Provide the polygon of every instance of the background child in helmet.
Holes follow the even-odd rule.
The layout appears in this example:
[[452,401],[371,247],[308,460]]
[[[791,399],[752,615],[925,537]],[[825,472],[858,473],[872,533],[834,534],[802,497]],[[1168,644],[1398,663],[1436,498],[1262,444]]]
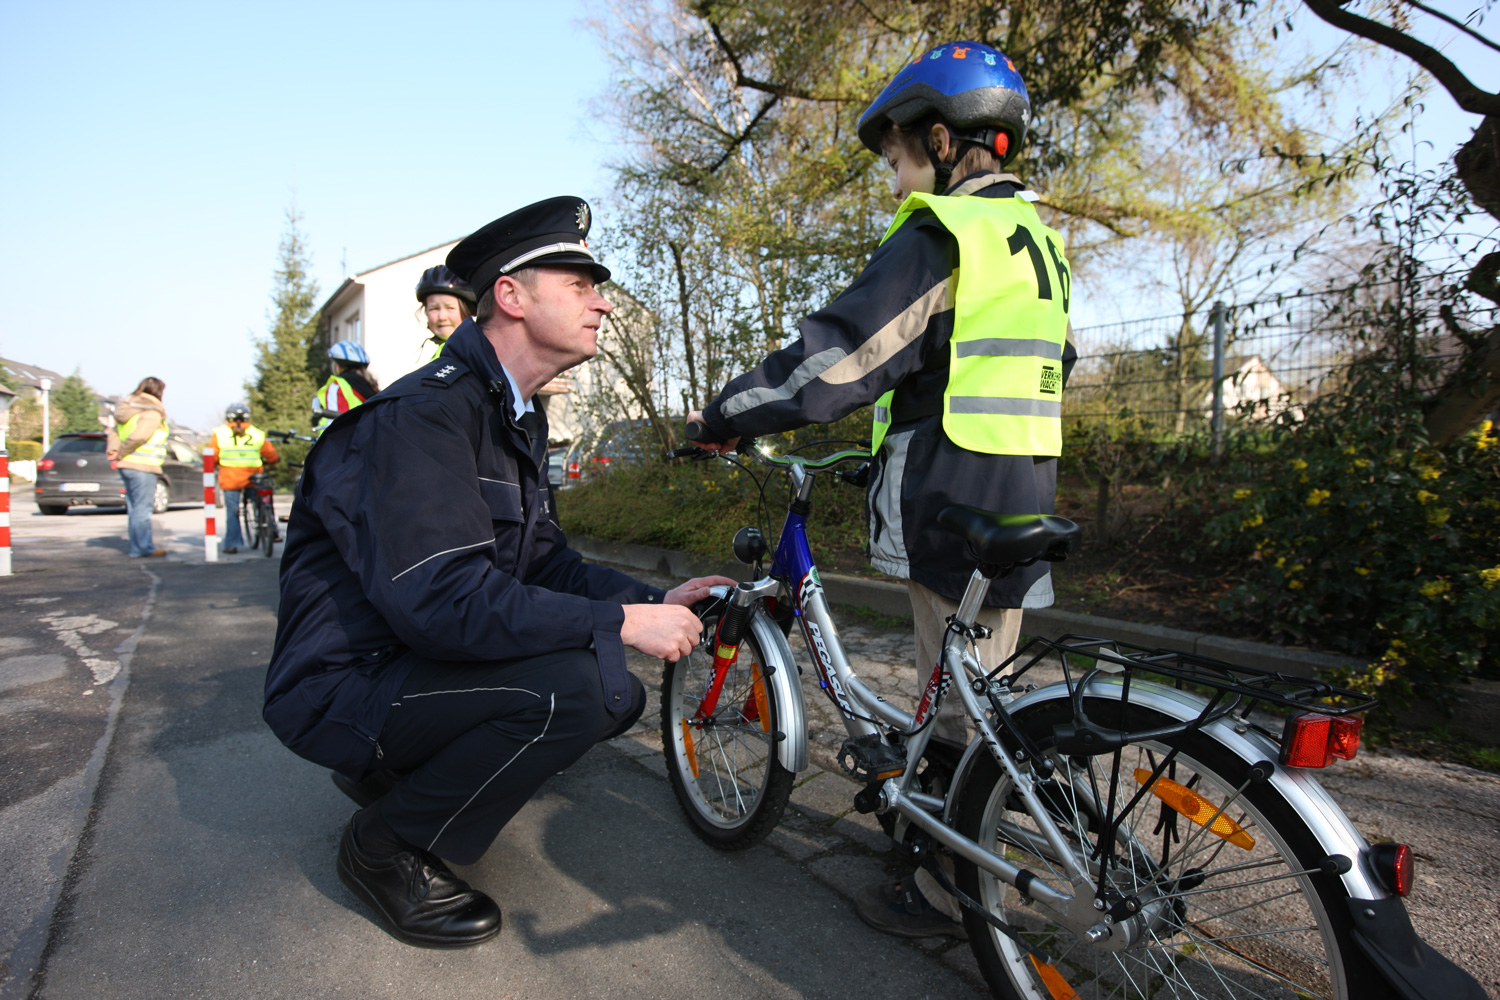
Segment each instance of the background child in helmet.
[[333,372],[314,397],[312,403],[314,433],[318,434],[336,416],[361,404],[378,390],[378,386],[368,372],[369,358],[363,347],[348,340],[336,342],[327,352],[333,367]]
[[476,297],[471,287],[443,264],[425,270],[416,286],[416,298],[421,305],[417,314],[419,319],[423,319],[430,334],[430,340],[437,346],[428,360],[436,359],[442,352],[448,338],[461,323],[472,315],[476,302]]
[[[1067,314],[1072,282],[1060,235],[1042,224],[1019,177],[1002,172],[1019,147],[1031,117],[1025,85],[1007,57],[984,44],[961,42],[932,48],[900,71],[859,119],[858,133],[865,146],[885,158],[895,173],[898,217],[863,271],[839,298],[801,322],[799,337],[726,386],[718,398],[687,419],[703,421],[728,449],[743,435],[766,434],[839,418],[875,403],[877,444],[869,488],[871,564],[907,581],[913,608],[919,690],[940,655],[946,625],[974,569],[963,545],[936,525],[937,511],[953,503],[1007,513],[1053,513],[1063,377],[1070,360]],[[924,871],[870,888],[859,898],[859,914],[871,926],[906,937],[965,936],[956,902]],[[993,582],[978,621],[993,633],[977,644],[986,666],[1001,664],[1015,650],[1023,607],[1046,607],[1053,602],[1047,564],[1042,563]],[[961,703],[944,698],[926,754],[927,777],[939,794],[968,736]]]
[[214,430],[212,447],[217,459],[218,486],[223,502],[225,528],[223,553],[235,553],[244,543],[239,516],[240,493],[248,484],[252,475],[262,472],[265,466],[279,462],[279,454],[264,432],[250,423],[249,406],[243,403],[236,403],[225,409],[225,424]]

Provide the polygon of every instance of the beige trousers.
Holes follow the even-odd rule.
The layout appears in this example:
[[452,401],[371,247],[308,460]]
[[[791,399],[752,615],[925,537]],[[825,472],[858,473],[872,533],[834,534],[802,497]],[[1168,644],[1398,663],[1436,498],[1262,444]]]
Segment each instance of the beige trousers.
[[[919,691],[924,688],[941,653],[947,629],[946,619],[957,613],[958,604],[908,579],[907,585],[912,605],[916,646],[916,664]],[[1013,654],[1018,642],[1023,611],[1019,609],[983,608],[977,622],[993,630],[990,637],[977,643],[978,652],[984,665],[991,670]],[[962,745],[969,743],[972,729],[959,696],[951,691],[944,699],[934,724],[934,736]],[[936,908],[957,922],[962,922],[961,907],[923,868],[916,871],[916,885],[926,899]],[[945,874],[951,881],[953,877],[951,859],[944,854],[938,858]]]

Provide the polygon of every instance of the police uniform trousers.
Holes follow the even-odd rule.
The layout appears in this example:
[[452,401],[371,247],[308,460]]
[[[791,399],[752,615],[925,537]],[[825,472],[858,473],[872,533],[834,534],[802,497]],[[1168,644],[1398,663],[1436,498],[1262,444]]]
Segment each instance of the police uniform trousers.
[[645,708],[645,692],[639,679],[630,674],[631,710],[617,717],[606,711],[598,663],[592,649],[570,649],[528,659],[496,662],[435,661],[408,654],[416,659],[381,733],[376,766],[407,774],[379,802],[380,815],[402,838],[455,864],[466,865],[478,862],[500,831],[549,777],[572,765],[597,742],[619,735],[635,723]]

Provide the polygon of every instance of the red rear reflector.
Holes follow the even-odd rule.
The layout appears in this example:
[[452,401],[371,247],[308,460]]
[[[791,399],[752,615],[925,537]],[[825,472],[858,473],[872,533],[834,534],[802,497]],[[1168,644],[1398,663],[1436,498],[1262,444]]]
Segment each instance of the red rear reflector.
[[1305,768],[1326,768],[1335,757],[1348,760],[1354,759],[1358,749],[1362,718],[1355,716],[1334,717],[1315,713],[1303,713],[1288,720],[1283,733],[1281,762],[1287,766]]
[[567,478],[576,479],[581,477],[581,468],[579,462],[570,462],[567,466]]
[[1398,896],[1406,896],[1413,886],[1414,870],[1414,857],[1408,845],[1390,842],[1383,842],[1371,846],[1369,855],[1375,874],[1384,887]]
[[54,468],[55,464],[54,460],[50,458],[43,458],[38,463],[37,467],[41,470],[50,470]]
[[1339,716],[1332,719],[1329,736],[1329,750],[1334,757],[1346,760],[1354,760],[1358,750],[1363,719],[1357,716]]
[[1289,719],[1283,732],[1282,763],[1288,766],[1306,768],[1321,768],[1330,765],[1332,757],[1328,745],[1328,739],[1331,717],[1317,714],[1302,714]]

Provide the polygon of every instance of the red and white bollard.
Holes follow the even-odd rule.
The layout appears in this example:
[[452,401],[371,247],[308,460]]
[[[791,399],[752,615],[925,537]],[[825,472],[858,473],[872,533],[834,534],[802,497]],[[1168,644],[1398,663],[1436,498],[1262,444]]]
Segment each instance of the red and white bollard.
[[10,502],[8,464],[8,453],[0,449],[0,576],[11,575]]
[[216,488],[215,473],[216,456],[212,448],[203,448],[203,473],[205,524],[204,552],[206,562],[216,562],[219,556],[218,539],[215,512],[215,492]]

